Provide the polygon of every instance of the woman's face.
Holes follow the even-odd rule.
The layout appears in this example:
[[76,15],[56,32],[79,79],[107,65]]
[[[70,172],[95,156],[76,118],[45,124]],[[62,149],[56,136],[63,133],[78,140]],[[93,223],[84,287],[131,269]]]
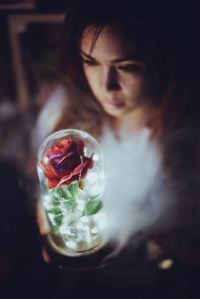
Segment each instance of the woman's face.
[[102,28],[93,47],[92,43],[96,29],[96,28],[92,26],[87,27],[83,33],[81,41],[81,54],[84,73],[88,82],[90,89],[106,113],[115,117],[120,117],[129,113],[144,104],[151,102],[152,96],[151,80],[146,65],[136,58],[136,48],[133,42],[124,37],[122,30],[114,26],[109,25]]

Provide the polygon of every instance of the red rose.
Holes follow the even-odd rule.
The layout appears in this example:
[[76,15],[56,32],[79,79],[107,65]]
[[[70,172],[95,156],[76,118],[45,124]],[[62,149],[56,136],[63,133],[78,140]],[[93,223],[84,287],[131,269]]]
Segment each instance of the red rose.
[[57,187],[63,185],[68,185],[74,181],[78,181],[82,179],[86,176],[88,169],[92,168],[94,164],[92,157],[88,157],[84,156],[84,142],[80,140],[76,141],[71,139],[63,138],[63,139],[53,144],[53,146],[44,154],[45,160],[47,157],[47,162],[40,161],[41,167],[43,168],[45,177],[48,179],[48,187],[51,188]]

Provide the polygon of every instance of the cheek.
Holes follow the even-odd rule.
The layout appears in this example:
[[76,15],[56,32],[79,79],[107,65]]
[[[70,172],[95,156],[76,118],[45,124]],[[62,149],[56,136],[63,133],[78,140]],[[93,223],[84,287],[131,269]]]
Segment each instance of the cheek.
[[142,98],[152,97],[153,96],[152,81],[149,77],[142,75],[137,74],[135,75],[126,76],[126,78],[124,78],[124,87],[123,89],[125,94],[129,95],[129,98],[133,97]]
[[125,94],[130,97],[132,96],[136,96],[140,94],[143,94],[145,89],[146,83],[143,77],[138,75],[132,76],[134,75],[129,75],[131,76],[124,76],[121,81],[121,83],[122,89]]
[[83,72],[84,70],[85,77],[92,91],[96,90],[98,83],[98,77],[96,72],[91,68],[83,67]]
[[139,88],[145,85],[146,79],[144,75],[140,73],[123,73],[121,74],[120,75],[120,79],[121,83],[123,86],[127,86],[129,89],[133,88]]
[[96,81],[96,76],[95,72],[91,70],[91,68],[84,67],[83,70],[87,81],[90,87],[92,88],[94,84]]

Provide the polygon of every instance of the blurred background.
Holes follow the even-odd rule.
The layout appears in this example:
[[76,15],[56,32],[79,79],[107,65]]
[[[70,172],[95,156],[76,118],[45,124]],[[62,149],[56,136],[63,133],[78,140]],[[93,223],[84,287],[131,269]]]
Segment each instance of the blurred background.
[[10,157],[17,161],[20,166],[25,165],[26,159],[31,159],[33,152],[32,146],[34,142],[32,134],[33,130],[36,125],[38,115],[43,107],[55,90],[59,83],[59,75],[57,69],[58,46],[62,30],[62,23],[64,18],[65,8],[68,1],[56,0],[51,1],[41,0],[43,1],[34,0],[20,1],[6,0],[0,2],[0,101],[0,157]]

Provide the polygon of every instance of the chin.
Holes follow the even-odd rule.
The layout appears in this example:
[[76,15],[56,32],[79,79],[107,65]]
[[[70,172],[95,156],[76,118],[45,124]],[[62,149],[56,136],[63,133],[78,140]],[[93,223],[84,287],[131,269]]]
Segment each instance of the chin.
[[111,110],[105,110],[106,113],[111,116],[116,117],[120,117],[126,114],[127,113],[123,110],[119,109],[113,110],[115,109]]

